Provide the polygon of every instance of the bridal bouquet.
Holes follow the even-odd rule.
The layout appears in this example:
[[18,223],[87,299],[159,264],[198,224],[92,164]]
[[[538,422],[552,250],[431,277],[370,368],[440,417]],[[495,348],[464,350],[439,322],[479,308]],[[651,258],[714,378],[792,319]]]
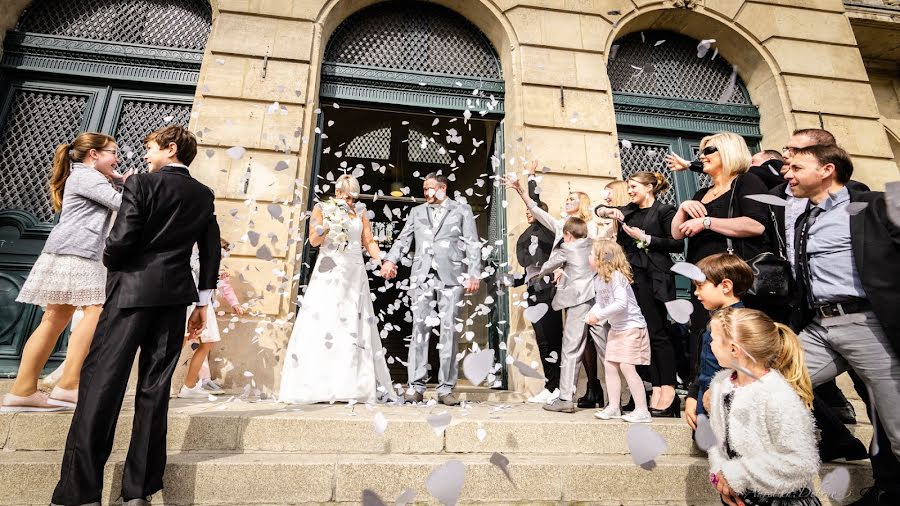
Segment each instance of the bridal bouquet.
[[348,227],[351,220],[351,210],[345,201],[332,198],[320,204],[323,214],[324,226],[327,231],[326,237],[334,243],[339,251],[343,251],[349,243]]

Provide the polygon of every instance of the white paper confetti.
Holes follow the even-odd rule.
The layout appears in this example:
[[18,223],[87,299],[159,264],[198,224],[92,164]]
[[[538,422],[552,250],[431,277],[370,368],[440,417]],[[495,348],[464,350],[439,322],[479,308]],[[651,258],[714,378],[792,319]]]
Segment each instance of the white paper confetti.
[[443,412],[434,415],[428,416],[426,420],[432,428],[437,436],[441,436],[446,428],[450,423],[452,418],[451,414],[447,412]]
[[415,500],[416,494],[414,490],[410,489],[406,489],[395,501],[395,506],[404,506],[411,503]]
[[848,204],[847,210],[850,215],[857,215],[869,206],[867,202],[852,202]]
[[545,315],[549,311],[549,306],[545,303],[539,303],[535,305],[530,306],[523,311],[523,316],[529,321],[533,323],[540,321]]
[[533,367],[518,360],[514,360],[512,365],[514,365],[523,376],[539,379],[546,379],[543,374],[542,374]]
[[490,349],[486,349],[478,352],[468,354],[463,361],[463,372],[466,378],[475,386],[480,385],[484,380],[493,367],[494,361],[494,350]]
[[490,458],[490,462],[494,465],[498,467],[506,476],[511,483],[515,486],[515,483],[512,477],[508,468],[509,464],[509,459],[504,455],[500,453],[494,452]]
[[886,209],[889,219],[896,225],[900,226],[900,181],[887,182],[885,186],[884,196],[886,204]]
[[234,160],[239,160],[243,158],[246,152],[245,148],[238,146],[234,146],[225,151],[228,157]]
[[766,194],[755,194],[745,196],[745,198],[769,205],[783,207],[787,206],[787,201],[784,199],[774,195]]
[[627,432],[627,443],[634,463],[645,469],[649,470],[655,467],[655,459],[665,451],[667,447],[665,440],[660,434],[654,431],[644,424],[631,424]]
[[677,262],[669,269],[674,273],[679,274],[699,283],[705,282],[706,278],[703,272],[694,264],[686,262]]
[[665,303],[666,308],[672,319],[678,323],[684,324],[690,321],[690,317],[693,312],[693,306],[690,300],[678,299],[677,300],[669,301]]
[[843,500],[849,496],[850,474],[846,467],[841,466],[834,469],[822,478],[821,483],[821,490],[828,496],[836,500]]
[[373,418],[373,422],[375,430],[379,435],[383,435],[388,425],[388,421],[382,412],[377,412]]
[[718,440],[713,431],[708,418],[705,414],[699,414],[697,417],[697,428],[694,435],[695,441],[698,447],[705,452],[709,452],[710,449],[718,445]]
[[362,506],[385,506],[385,504],[378,494],[371,490],[367,489],[362,492]]
[[440,501],[444,505],[451,506],[457,504],[463,487],[465,476],[465,468],[462,462],[458,460],[451,460],[436,469],[431,473],[426,481],[426,488],[430,494]]

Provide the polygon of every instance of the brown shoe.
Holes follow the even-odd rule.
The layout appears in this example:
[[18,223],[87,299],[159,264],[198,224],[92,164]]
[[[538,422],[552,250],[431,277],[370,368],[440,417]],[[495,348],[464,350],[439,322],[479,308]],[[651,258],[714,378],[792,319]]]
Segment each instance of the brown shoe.
[[449,406],[456,406],[460,404],[460,401],[451,393],[447,393],[449,394],[439,395],[438,399],[439,403]]
[[10,393],[6,394],[3,398],[2,406],[0,406],[0,413],[35,412],[45,412],[60,411],[68,408],[53,405],[48,403],[48,395],[42,392],[38,391],[28,396],[18,396]]
[[404,403],[409,403],[413,404],[418,403],[423,401],[424,396],[422,392],[415,391],[412,393],[408,393],[404,394]]

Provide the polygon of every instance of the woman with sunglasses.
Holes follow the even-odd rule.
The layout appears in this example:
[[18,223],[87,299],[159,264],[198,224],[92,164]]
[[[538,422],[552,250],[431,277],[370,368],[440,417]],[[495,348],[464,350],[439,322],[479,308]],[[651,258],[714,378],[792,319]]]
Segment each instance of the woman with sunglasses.
[[[4,396],[0,412],[54,411],[76,407],[81,367],[88,352],[106,295],[106,271],[101,259],[113,215],[120,207],[122,197],[110,184],[111,180],[125,180],[129,174],[121,175],[116,170],[118,163],[118,148],[114,137],[99,133],[86,132],[77,136],[71,144],[61,144],[56,149],[49,182],[51,204],[60,217],[17,297],[17,302],[45,306],[42,320],[25,344],[15,382],[9,393]],[[84,308],[84,316],[73,330],[68,342],[66,364],[62,377],[49,396],[37,390],[38,378],[63,331],[69,324],[78,307]]]
[[[721,132],[701,139],[699,160],[703,165],[703,172],[711,177],[714,186],[700,189],[692,199],[681,203],[672,221],[671,228],[672,237],[677,240],[687,238],[686,262],[695,263],[708,256],[728,251],[727,239],[731,239],[734,246],[734,253],[746,261],[769,249],[766,229],[769,225],[769,211],[767,205],[744,197],[752,195],[769,193],[767,187],[759,177],[748,172],[751,155],[744,139],[735,133]],[[692,293],[691,298],[694,308],[690,323],[690,340],[689,344],[692,376],[699,362],[700,338],[709,320],[709,314]],[[729,218],[730,202],[733,209]]]

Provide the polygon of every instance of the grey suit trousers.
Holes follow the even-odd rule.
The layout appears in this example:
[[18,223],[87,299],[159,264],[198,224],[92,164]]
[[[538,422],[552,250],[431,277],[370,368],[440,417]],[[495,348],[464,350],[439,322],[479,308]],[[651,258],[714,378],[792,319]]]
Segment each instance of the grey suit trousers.
[[605,351],[606,339],[606,326],[589,326],[584,323],[584,319],[593,305],[594,300],[588,301],[565,309],[564,331],[561,350],[560,379],[560,399],[566,401],[572,401],[577,387],[577,378],[588,335],[593,339],[597,349]]
[[460,285],[445,286],[433,272],[420,284],[412,290],[413,320],[413,333],[409,348],[407,367],[409,386],[418,392],[424,392],[429,378],[428,367],[428,354],[430,337],[435,330],[435,324],[439,323],[437,330],[439,337],[438,351],[440,363],[437,379],[438,379],[437,394],[442,395],[451,393],[458,379],[458,364],[456,357],[459,335],[455,328],[460,302],[464,295],[464,287]]

